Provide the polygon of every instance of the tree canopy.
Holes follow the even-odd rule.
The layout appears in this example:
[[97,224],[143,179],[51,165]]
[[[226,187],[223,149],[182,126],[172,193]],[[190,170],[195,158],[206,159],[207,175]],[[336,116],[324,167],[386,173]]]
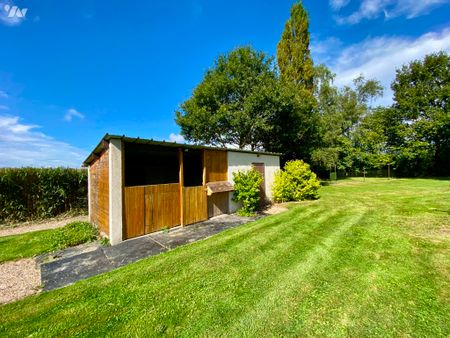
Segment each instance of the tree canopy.
[[307,157],[314,141],[316,131],[313,112],[315,103],[311,95],[302,96],[302,91],[292,83],[282,81],[276,73],[272,60],[263,53],[256,51],[249,47],[239,47],[227,54],[219,56],[212,68],[207,71],[203,80],[195,89],[191,98],[181,104],[180,108],[176,113],[176,122],[180,125],[182,133],[187,140],[198,143],[225,146],[233,145],[241,149],[246,148],[253,150],[262,149],[284,153],[287,158]]
[[256,149],[262,146],[262,135],[270,130],[268,109],[262,109],[261,105],[274,86],[276,79],[272,58],[268,57],[263,53],[256,51],[250,47],[239,47],[225,55],[220,55],[212,68],[207,71],[202,81],[195,89],[191,98],[182,103],[176,114],[176,122],[180,125],[182,133],[187,140],[200,143],[223,146],[232,145],[242,148],[248,146],[252,149]]
[[417,60],[410,63],[397,70],[396,77],[391,86],[394,93],[394,104],[389,114],[386,118],[386,123],[389,127],[389,143],[397,158],[397,167],[402,174],[410,176],[419,175],[450,175],[450,115],[449,111],[450,89],[450,58],[448,54],[442,52],[428,55],[422,60]]
[[313,66],[309,46],[309,22],[308,15],[300,1],[293,5],[277,48],[277,65],[273,58],[249,46],[237,48],[217,58],[189,99],[182,103],[176,113],[176,122],[180,125],[182,135],[189,141],[197,143],[281,152],[284,161],[299,159],[312,162],[313,168],[323,173],[331,169],[355,171],[392,165],[398,175],[408,176],[431,175],[450,175],[450,119],[449,108],[450,86],[450,57],[444,52],[428,55],[422,60],[413,61],[397,70],[396,76],[391,86],[394,94],[394,103],[387,107],[373,107],[373,101],[383,93],[383,88],[376,79],[365,79],[363,75],[356,77],[350,85],[338,87],[334,84],[335,75],[324,65]]
[[367,152],[363,152],[359,151],[357,146],[361,141],[359,128],[362,120],[368,118],[371,112],[371,108],[369,104],[371,100],[382,94],[383,89],[378,81],[374,80],[366,80],[362,75],[353,80],[353,86],[345,86],[341,88],[336,87],[333,83],[335,75],[323,65],[320,65],[315,68],[315,94],[318,104],[318,110],[320,118],[319,124],[321,141],[319,146],[314,149],[312,153],[312,159],[315,164],[327,168],[337,168],[343,170],[349,169],[356,164],[363,166],[367,163]]

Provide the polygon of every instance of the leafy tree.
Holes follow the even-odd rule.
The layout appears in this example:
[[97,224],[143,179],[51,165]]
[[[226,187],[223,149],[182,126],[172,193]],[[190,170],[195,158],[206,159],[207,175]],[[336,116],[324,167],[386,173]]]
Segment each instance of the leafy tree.
[[273,67],[272,59],[266,57],[263,53],[255,51],[249,47],[242,47],[234,50],[227,55],[220,56],[212,69],[208,70],[204,78],[194,91],[192,97],[182,104],[176,114],[176,121],[181,127],[181,131],[187,140],[199,143],[223,146],[234,145],[240,148],[261,149],[284,153],[287,159],[298,158],[308,159],[317,137],[316,127],[317,123],[314,113],[315,100],[312,96],[302,96],[296,85],[279,79]]
[[367,161],[363,152],[358,149],[358,144],[361,140],[361,133],[358,141],[356,132],[362,119],[371,114],[371,109],[370,104],[372,99],[382,94],[382,88],[378,81],[374,80],[367,80],[362,76],[357,77],[353,82],[353,86],[348,86],[338,89],[333,83],[335,75],[323,65],[320,65],[315,68],[315,96],[318,102],[318,109],[320,117],[320,124],[321,146],[315,149],[312,153],[312,161],[317,165],[330,169],[338,169],[345,170],[354,167],[355,165],[363,167],[368,165]]
[[219,56],[212,68],[207,71],[203,80],[195,89],[191,98],[182,103],[176,114],[176,121],[181,127],[181,132],[186,139],[195,142],[222,146],[235,145],[242,149],[248,146],[253,150],[262,147],[261,135],[270,131],[268,109],[260,109],[266,96],[275,85],[276,81],[276,75],[271,58],[267,57],[264,53],[255,51],[250,47],[239,47],[227,54]]
[[390,108],[378,107],[362,118],[353,135],[354,159],[356,168],[380,168],[394,163],[394,160],[392,150],[388,144],[388,136],[386,122],[386,117],[389,116]]
[[300,0],[291,7],[290,17],[287,21],[281,38],[277,46],[277,61],[280,72],[281,78],[286,81],[291,82],[303,89],[312,92],[313,88],[313,63],[310,55],[309,42],[309,22],[308,15]]
[[265,150],[282,153],[284,160],[299,159],[309,160],[311,152],[317,145],[318,137],[318,118],[314,111],[315,101],[313,97],[308,95],[302,96],[295,85],[279,80],[271,88],[267,88],[268,92],[264,100],[261,100],[264,104],[260,106],[260,111],[264,112],[264,115],[269,117],[267,122],[270,127],[267,133],[263,134],[263,146]]
[[448,54],[441,52],[428,55],[422,60],[417,60],[405,65],[397,71],[396,77],[391,86],[394,93],[394,106],[386,123],[390,126],[389,141],[395,151],[397,159],[397,169],[400,174],[409,176],[422,175],[450,175],[450,118],[449,109],[450,87],[450,58]]
[[280,40],[277,46],[277,63],[280,74],[280,80],[272,93],[274,102],[270,122],[273,129],[267,135],[264,146],[268,150],[284,153],[284,160],[299,159],[310,160],[312,151],[318,144],[318,117],[316,113],[316,103],[313,93],[313,63],[310,55],[309,42],[309,21],[307,13],[300,1],[291,7],[290,17],[287,21]]

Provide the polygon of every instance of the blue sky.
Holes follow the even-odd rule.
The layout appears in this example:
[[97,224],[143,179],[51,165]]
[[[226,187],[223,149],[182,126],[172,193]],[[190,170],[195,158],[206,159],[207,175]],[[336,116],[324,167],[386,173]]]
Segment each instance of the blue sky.
[[[0,35],[2,44],[0,51],[0,166],[78,166],[106,132],[162,140],[181,140],[178,127],[174,121],[174,110],[187,98],[218,55],[241,45],[250,45],[273,56],[293,1],[276,0],[241,1],[86,1],[57,0],[13,1],[0,0]],[[326,63],[337,75],[336,83],[341,86],[349,83],[359,74],[378,79],[387,88],[394,77],[396,68],[409,61],[440,50],[450,51],[450,0],[335,0],[325,1],[304,0],[304,4],[310,15],[311,49],[315,63]],[[388,88],[378,104],[391,103],[391,93]]]

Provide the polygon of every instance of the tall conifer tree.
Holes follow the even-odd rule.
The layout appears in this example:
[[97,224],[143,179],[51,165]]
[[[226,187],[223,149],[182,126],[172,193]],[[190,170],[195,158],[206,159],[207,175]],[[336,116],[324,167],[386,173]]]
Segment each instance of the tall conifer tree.
[[291,7],[290,17],[286,22],[284,31],[280,40],[277,46],[277,61],[280,73],[282,79],[293,83],[301,88],[312,92],[313,88],[313,63],[311,58],[309,44],[310,40],[309,33],[309,22],[308,15],[300,0]]

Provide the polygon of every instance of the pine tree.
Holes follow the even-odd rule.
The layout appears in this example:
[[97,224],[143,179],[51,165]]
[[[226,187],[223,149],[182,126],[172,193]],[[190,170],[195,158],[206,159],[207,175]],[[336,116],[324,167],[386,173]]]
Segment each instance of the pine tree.
[[309,22],[308,15],[300,1],[291,7],[291,13],[290,17],[286,23],[284,31],[280,40],[277,46],[277,60],[280,73],[282,79],[289,81],[297,85],[301,88],[312,92],[313,88],[313,63],[310,55],[309,42]]

